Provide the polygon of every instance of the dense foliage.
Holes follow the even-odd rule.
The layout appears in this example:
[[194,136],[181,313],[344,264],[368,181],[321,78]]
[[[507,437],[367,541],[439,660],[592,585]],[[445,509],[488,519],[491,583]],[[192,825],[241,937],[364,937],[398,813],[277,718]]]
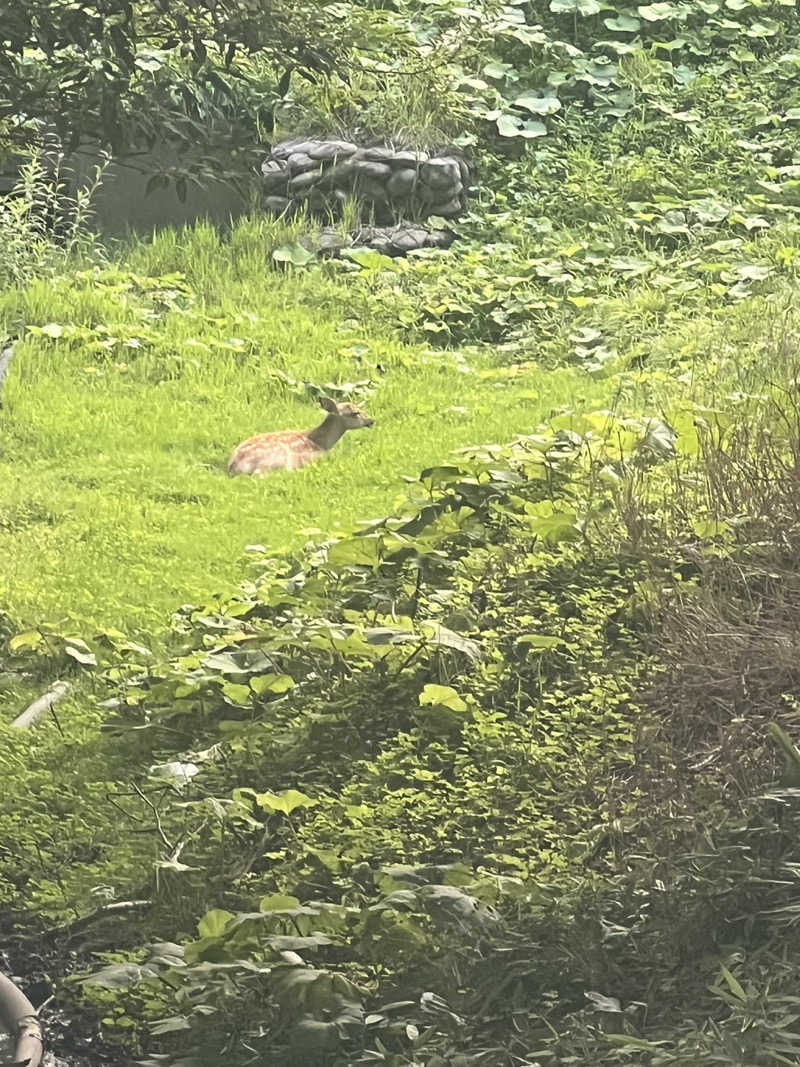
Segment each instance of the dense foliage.
[[[118,96],[120,131],[155,85],[185,118],[186,94],[242,62],[275,80],[289,65],[327,76],[286,86],[279,124],[455,138],[477,156],[483,188],[452,249],[391,261],[373,254],[316,264],[313,226],[247,221],[224,238],[206,228],[128,248],[120,265],[93,264],[52,284],[27,282],[54,269],[43,230],[32,261],[18,239],[0,310],[6,327],[24,334],[10,387],[8,448],[18,455],[49,423],[15,424],[24,393],[49,376],[75,402],[54,366],[81,377],[87,426],[111,400],[118,415],[138,389],[148,390],[147,426],[165,454],[199,446],[216,455],[223,437],[157,436],[155,421],[214,422],[179,408],[182,393],[217,403],[242,375],[273,404],[331,388],[393,407],[406,442],[478,412],[483,440],[426,468],[393,506],[399,469],[375,461],[348,481],[278,483],[255,501],[275,526],[309,495],[356,496],[383,478],[391,486],[383,517],[351,530],[299,532],[292,552],[250,544],[246,582],[176,610],[169,633],[131,635],[54,618],[3,618],[3,691],[19,695],[61,674],[74,682],[73,702],[30,737],[5,729],[2,762],[9,783],[0,828],[0,900],[80,956],[86,972],[70,994],[149,1067],[244,1063],[456,1067],[569,1063],[762,1067],[799,1062],[797,905],[798,509],[797,314],[800,37],[794,3],[739,0],[629,4],[574,0],[508,4],[391,3],[316,8],[318,52],[281,58],[259,26],[247,61],[245,7],[224,8],[229,34],[208,29],[216,9],[176,8],[157,26],[142,6],[132,74]],[[90,466],[68,469],[82,493],[101,487],[137,536],[114,541],[120,555],[152,548],[118,503],[127,477],[144,514],[147,487],[124,469],[106,477],[88,446]],[[201,484],[218,537],[222,505],[184,459],[185,485],[156,489],[197,539]],[[0,508],[0,534],[68,523],[40,493]],[[12,70],[64,72],[84,54],[50,41],[51,55],[17,51]],[[502,445],[486,442],[514,406],[545,423]],[[103,138],[101,91],[86,112],[91,127],[69,126],[79,98],[65,96],[64,127]],[[248,106],[240,112],[242,135],[269,120]],[[375,20],[404,45],[360,37]],[[102,48],[126,64],[111,21]],[[312,15],[300,4],[273,40]],[[19,12],[13,24],[21,42],[33,23]],[[555,393],[569,366],[571,397]]]
[[236,180],[247,170],[251,155],[273,128],[273,109],[287,89],[292,75],[314,78],[339,70],[344,75],[355,51],[395,46],[402,52],[401,32],[381,12],[350,3],[247,2],[163,3],[156,0],[110,0],[97,4],[39,0],[26,4],[5,3],[0,14],[0,130],[9,144],[53,142],[68,152],[86,144],[110,148],[119,157],[165,146],[193,155],[176,174],[181,193],[188,176],[197,180],[212,173]]

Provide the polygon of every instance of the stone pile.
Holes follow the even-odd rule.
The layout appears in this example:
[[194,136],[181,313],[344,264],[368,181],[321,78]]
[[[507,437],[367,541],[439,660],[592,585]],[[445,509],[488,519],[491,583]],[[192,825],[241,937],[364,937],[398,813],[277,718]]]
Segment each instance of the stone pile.
[[431,153],[398,149],[387,146],[360,147],[348,141],[329,139],[296,139],[277,144],[262,165],[266,210],[276,214],[290,211],[304,201],[311,212],[331,218],[338,218],[346,201],[354,197],[361,207],[362,219],[388,226],[403,219],[423,220],[431,216],[454,218],[463,213],[472,177],[467,163],[454,153]]
[[366,248],[394,258],[406,255],[410,252],[425,248],[449,248],[455,237],[449,230],[430,230],[418,224],[410,223],[400,223],[389,226],[363,226],[346,235],[333,228],[324,228],[320,234],[317,247],[320,255],[337,258],[345,248]]

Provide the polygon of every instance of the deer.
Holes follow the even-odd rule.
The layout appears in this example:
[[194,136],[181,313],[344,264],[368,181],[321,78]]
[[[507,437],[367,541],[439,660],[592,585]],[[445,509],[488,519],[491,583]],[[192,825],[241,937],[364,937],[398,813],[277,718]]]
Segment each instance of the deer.
[[309,431],[282,431],[259,434],[247,439],[236,448],[228,462],[228,473],[233,476],[240,474],[262,476],[278,471],[300,469],[327,455],[347,430],[372,427],[375,422],[357,407],[349,403],[338,404],[331,398],[324,396],[319,399],[320,407],[327,413],[322,423]]

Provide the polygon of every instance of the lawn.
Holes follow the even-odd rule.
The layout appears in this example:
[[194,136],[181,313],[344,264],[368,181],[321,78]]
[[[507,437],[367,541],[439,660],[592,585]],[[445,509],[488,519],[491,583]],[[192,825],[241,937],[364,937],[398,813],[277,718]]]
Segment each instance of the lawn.
[[[348,277],[334,278],[321,269],[285,275],[270,269],[268,235],[257,224],[244,222],[226,240],[209,227],[165,234],[121,252],[117,263],[3,295],[0,316],[9,329],[22,320],[30,331],[17,351],[4,393],[0,458],[0,602],[18,625],[68,621],[74,627],[111,626],[133,631],[159,630],[179,604],[229,589],[247,574],[246,547],[256,543],[274,550],[299,545],[314,531],[333,532],[390,512],[403,488],[402,476],[445,460],[450,450],[472,444],[503,441],[534,429],[553,412],[568,406],[603,406],[610,386],[577,370],[531,368],[511,375],[491,353],[442,352],[405,344],[350,316]],[[374,429],[348,435],[326,461],[305,471],[262,479],[229,479],[226,458],[238,442],[253,433],[284,428],[311,428],[321,415],[305,385],[355,385],[351,393],[377,421]]]

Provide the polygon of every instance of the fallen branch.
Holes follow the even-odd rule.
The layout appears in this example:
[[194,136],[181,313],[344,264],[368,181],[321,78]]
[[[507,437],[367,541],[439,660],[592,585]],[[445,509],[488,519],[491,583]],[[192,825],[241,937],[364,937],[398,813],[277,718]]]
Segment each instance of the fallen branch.
[[14,1055],[14,1062],[24,1064],[28,1067],[39,1067],[43,1053],[43,1040],[42,1029],[36,1011],[29,1000],[10,979],[0,973],[0,1019],[4,1027],[12,1036],[15,1042]]
[[69,683],[58,681],[52,685],[50,690],[31,704],[16,718],[10,723],[11,727],[19,729],[30,729],[43,715],[52,710],[55,705],[64,698],[69,690]]
[[146,899],[113,902],[102,906],[94,911],[61,926],[51,929],[48,934],[54,936],[65,936],[70,939],[94,923],[108,917],[148,907],[152,902]]

